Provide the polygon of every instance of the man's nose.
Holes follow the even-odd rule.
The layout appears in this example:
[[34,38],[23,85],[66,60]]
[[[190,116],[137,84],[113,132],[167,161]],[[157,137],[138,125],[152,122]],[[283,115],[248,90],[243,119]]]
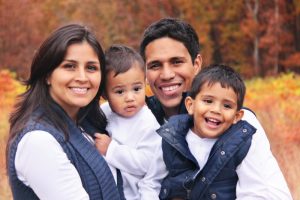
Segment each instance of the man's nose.
[[160,78],[166,80],[167,80],[171,79],[175,77],[175,73],[172,68],[169,64],[165,64],[162,68],[160,75]]

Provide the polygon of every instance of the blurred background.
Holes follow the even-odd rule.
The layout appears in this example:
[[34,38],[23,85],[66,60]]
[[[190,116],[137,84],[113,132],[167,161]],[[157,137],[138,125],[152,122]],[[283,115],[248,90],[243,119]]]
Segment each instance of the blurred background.
[[[36,50],[44,39],[55,29],[62,25],[70,23],[79,23],[87,25],[95,32],[104,49],[114,43],[123,43],[138,49],[144,29],[153,22],[163,17],[177,17],[185,20],[195,28],[199,36],[204,65],[212,63],[223,63],[232,66],[241,73],[246,80],[247,90],[245,105],[254,111],[265,129],[271,144],[272,152],[277,159],[288,183],[294,199],[300,200],[300,188],[299,184],[300,174],[300,35],[300,0],[241,0],[237,1],[219,0],[214,1],[210,0],[99,0],[18,0],[10,1],[0,0],[0,142],[0,199],[12,199],[6,177],[5,160],[5,152],[6,140],[9,129],[8,119],[17,95],[26,90],[19,82],[28,78],[30,63]],[[148,87],[148,95],[152,94]]]

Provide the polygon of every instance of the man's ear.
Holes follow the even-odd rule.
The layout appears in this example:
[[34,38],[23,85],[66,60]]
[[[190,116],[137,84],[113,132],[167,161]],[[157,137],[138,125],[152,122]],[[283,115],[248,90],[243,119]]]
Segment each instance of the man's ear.
[[193,115],[194,111],[194,99],[192,97],[188,96],[185,98],[185,106],[187,110],[189,115]]
[[233,121],[234,125],[235,124],[240,120],[241,120],[244,114],[244,112],[241,108],[240,110],[236,112],[235,119]]
[[194,71],[194,75],[196,75],[201,69],[203,61],[202,58],[201,54],[197,54],[197,55],[194,61],[194,66],[195,70]]

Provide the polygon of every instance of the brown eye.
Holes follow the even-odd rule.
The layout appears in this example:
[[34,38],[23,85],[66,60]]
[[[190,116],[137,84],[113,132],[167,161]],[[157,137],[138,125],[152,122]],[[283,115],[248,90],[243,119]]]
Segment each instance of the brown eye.
[[143,88],[139,87],[134,87],[134,91],[138,92],[139,91]]
[[71,63],[65,63],[63,66],[63,68],[68,69],[73,69],[77,66],[75,64]]
[[228,109],[231,109],[233,107],[229,104],[224,104],[224,107]]
[[124,93],[124,90],[116,90],[115,93],[121,95]]
[[174,60],[173,63],[174,65],[178,65],[183,63],[183,61],[182,61],[178,59],[179,60]]
[[204,102],[207,104],[211,104],[213,101],[210,99],[203,99],[203,103]]
[[154,63],[150,63],[147,65],[147,69],[150,70],[155,70],[159,68],[161,66],[159,62],[152,62]]
[[97,71],[98,69],[98,67],[93,65],[88,65],[87,68],[89,71]]

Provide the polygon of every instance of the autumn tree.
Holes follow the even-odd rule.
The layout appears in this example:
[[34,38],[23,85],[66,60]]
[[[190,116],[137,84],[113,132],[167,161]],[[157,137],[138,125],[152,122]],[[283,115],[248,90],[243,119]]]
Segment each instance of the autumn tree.
[[300,3],[296,0],[267,0],[263,1],[255,0],[232,1],[222,0],[215,1],[207,0],[155,0],[151,1],[141,0],[87,0],[83,1],[77,0],[46,0],[42,1],[32,0],[22,0],[8,1],[0,0],[0,50],[1,68],[9,68],[25,77],[35,51],[47,35],[56,28],[64,24],[76,22],[84,24],[92,28],[98,37],[104,49],[114,43],[123,43],[138,49],[141,38],[145,28],[155,21],[163,17],[174,17],[184,19],[194,27],[199,36],[204,65],[216,62],[230,64],[245,76],[262,76],[296,68],[300,69]]
[[264,73],[263,75],[270,74],[277,74],[285,70],[284,65],[284,61],[287,57],[293,53],[295,49],[293,44],[295,40],[291,27],[293,23],[293,15],[290,15],[291,11],[293,10],[291,2],[284,0],[275,0],[271,1],[265,1],[260,3],[264,11],[260,14],[261,20],[260,24],[264,28],[261,32],[261,41],[260,45],[261,51],[262,61]]

